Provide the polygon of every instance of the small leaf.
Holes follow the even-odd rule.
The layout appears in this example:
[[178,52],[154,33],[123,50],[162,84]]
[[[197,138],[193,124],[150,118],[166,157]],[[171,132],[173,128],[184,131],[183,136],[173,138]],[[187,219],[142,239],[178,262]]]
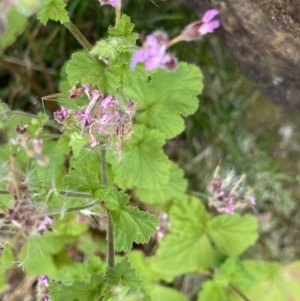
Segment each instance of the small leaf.
[[152,215],[147,212],[141,211],[136,207],[128,206],[126,204],[128,201],[129,197],[122,192],[117,191],[116,189],[112,189],[109,195],[107,195],[104,201],[106,205],[109,210],[109,213],[114,223],[115,229],[115,247],[117,251],[129,252],[132,246],[133,242],[138,243],[145,243],[149,241],[151,236],[155,233],[158,220],[156,216]]
[[139,291],[142,286],[142,282],[136,277],[135,270],[131,268],[130,263],[129,264],[127,257],[120,262],[116,264],[114,268],[108,268],[107,272],[106,273],[106,277],[108,281],[109,284],[114,285],[118,285],[119,283],[123,286],[128,286],[131,292],[135,292]]
[[138,37],[139,36],[135,33],[132,33],[134,26],[135,25],[131,23],[130,18],[124,14],[123,14],[120,20],[115,27],[109,27],[108,32],[109,36],[112,37],[120,37],[124,38],[129,42],[133,44],[135,43]]
[[164,137],[158,130],[149,130],[145,127],[141,125],[134,126],[134,132],[130,140],[126,141],[126,147],[128,151],[124,150],[122,162],[115,162],[112,167],[115,174],[115,182],[123,187],[126,182],[126,186],[131,187],[134,185],[140,188],[144,188],[155,189],[161,187],[169,181],[171,163],[163,152],[161,148],[164,143]]
[[49,291],[50,300],[57,301],[97,301],[103,296],[105,289],[106,291],[107,284],[103,276],[93,274],[91,280],[87,282],[74,281],[71,285],[67,285],[63,283],[56,283],[50,282],[49,287]]
[[230,256],[240,255],[244,250],[255,242],[258,236],[257,228],[258,226],[256,219],[252,216],[249,215],[241,216],[237,214],[232,215],[228,214],[224,214],[216,217],[209,223],[208,234],[215,244],[218,249],[223,253]]
[[110,188],[104,185],[101,185],[97,174],[89,171],[85,166],[79,164],[71,170],[68,175],[64,177],[64,184],[67,189],[73,190],[79,192],[88,192],[92,194],[94,198],[101,199],[105,197],[109,192]]
[[48,20],[58,21],[62,23],[65,22],[69,22],[69,18],[68,13],[65,9],[66,4],[65,4],[63,0],[43,0],[44,2],[44,6],[37,15],[37,17],[45,26]]
[[233,286],[242,291],[243,291],[253,283],[253,279],[250,275],[237,257],[231,257],[226,259],[226,260],[221,266],[215,274],[214,277],[214,282],[219,285],[223,287],[225,287],[229,284],[233,285]]
[[27,131],[32,137],[39,135],[42,131],[43,127],[49,118],[49,116],[41,112],[39,112],[36,117],[31,119],[31,124],[28,126]]
[[227,297],[226,291],[221,287],[212,281],[206,281],[204,284],[202,289],[198,295],[198,301],[218,301],[225,300],[229,299]]

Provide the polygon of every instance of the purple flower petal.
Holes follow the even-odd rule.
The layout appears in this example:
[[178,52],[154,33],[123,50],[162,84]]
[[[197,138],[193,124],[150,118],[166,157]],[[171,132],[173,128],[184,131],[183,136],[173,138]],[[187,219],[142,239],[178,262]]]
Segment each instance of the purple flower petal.
[[202,21],[206,23],[212,20],[215,16],[219,14],[219,11],[216,9],[213,9],[206,11],[202,18]]
[[200,27],[198,31],[200,31],[198,32],[202,34],[200,35],[203,35],[207,33],[211,33],[217,28],[220,26],[220,22],[217,20],[213,20],[215,21],[212,21],[208,23],[203,23],[201,27]]

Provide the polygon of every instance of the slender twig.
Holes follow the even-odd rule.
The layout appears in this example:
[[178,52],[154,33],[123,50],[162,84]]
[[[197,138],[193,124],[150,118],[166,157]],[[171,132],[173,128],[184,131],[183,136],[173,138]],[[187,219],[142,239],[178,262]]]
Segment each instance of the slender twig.
[[[113,268],[115,264],[115,255],[114,234],[114,225],[112,219],[108,210],[107,211],[107,246],[108,266],[109,268]],[[105,148],[101,148],[101,172],[102,184],[104,185],[108,185],[107,171],[106,156],[106,150]]]
[[31,33],[28,29],[27,27],[25,30],[25,33],[28,40],[30,48],[31,48],[36,59],[40,65],[42,69],[47,83],[50,91],[51,91],[53,94],[55,90],[54,86],[53,81],[43,60],[37,48]]
[[[65,27],[71,32],[76,39],[83,47],[87,52],[90,52],[92,48],[92,46],[89,42],[76,26],[71,22],[64,22]],[[108,65],[102,60],[98,60],[96,59],[103,67],[107,67]]]
[[32,88],[32,89],[36,91],[36,93],[40,96],[45,95],[46,93],[43,88],[30,77],[25,74],[15,67],[14,65],[7,61],[3,59],[4,58],[0,56],[0,64],[1,64],[12,73],[15,74],[21,78],[29,84]]

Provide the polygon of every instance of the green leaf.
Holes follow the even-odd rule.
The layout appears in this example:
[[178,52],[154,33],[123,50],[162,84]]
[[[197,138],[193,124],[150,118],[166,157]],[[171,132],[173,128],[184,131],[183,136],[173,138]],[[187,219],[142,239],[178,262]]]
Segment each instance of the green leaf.
[[84,146],[86,146],[88,143],[88,138],[87,136],[83,136],[76,132],[75,132],[70,135],[70,145],[72,149],[74,157],[79,157]]
[[[151,80],[147,82],[143,81],[139,81],[134,86],[124,87],[124,93],[126,97],[142,105],[140,109],[141,113],[137,117],[137,122],[145,125],[151,128],[159,129],[168,139],[174,137],[184,130],[183,118],[179,115],[187,116],[195,112],[198,106],[198,100],[197,96],[202,90],[202,75],[199,69],[195,66],[184,63],[180,63],[174,73],[164,69],[159,69],[151,75]],[[166,85],[169,88],[166,90]]]
[[6,25],[5,27],[5,31],[4,33],[0,35],[0,50],[4,49],[3,50],[13,43],[17,38],[17,36],[23,32],[26,26],[28,18],[19,12],[17,10],[15,6],[12,6],[7,15]]
[[39,112],[36,117],[31,119],[31,123],[28,127],[27,129],[27,133],[33,137],[39,135],[42,131],[43,127],[49,118],[49,116],[41,112]]
[[58,274],[57,279],[60,279],[62,281],[66,280],[71,281],[69,280],[85,281],[86,279],[90,279],[91,275],[94,274],[101,274],[105,273],[106,267],[106,263],[102,261],[99,257],[93,255],[91,256],[90,256],[86,262],[82,262],[73,264],[65,267],[59,270]]
[[65,4],[63,0],[43,0],[44,4],[43,2],[44,7],[41,9],[37,15],[37,18],[41,21],[39,22],[43,23],[45,26],[48,20],[58,21],[62,23],[65,22],[69,22],[69,18],[68,13],[65,9],[66,4]]
[[68,175],[64,177],[64,184],[66,188],[79,192],[88,192],[92,194],[95,199],[101,199],[105,197],[109,192],[110,188],[104,185],[101,185],[97,174],[89,171],[85,166],[79,164],[71,170]]
[[208,234],[215,244],[218,249],[223,253],[227,255],[232,256],[238,255],[244,252],[246,248],[247,248],[255,242],[258,236],[257,228],[258,226],[256,219],[252,216],[249,215],[241,216],[237,214],[229,215],[231,214],[224,214],[214,218],[214,219],[210,221],[208,228]]
[[70,243],[75,239],[71,236],[67,235],[57,235],[53,233],[46,232],[43,236],[32,236],[28,238],[26,242],[23,246],[21,251],[19,254],[20,262],[21,260],[20,266],[24,267],[26,271],[34,275],[39,276],[45,274],[50,277],[55,277],[57,273],[57,267],[54,261],[54,255],[62,251],[66,243]]
[[[282,272],[281,266],[277,263],[273,263],[261,261],[256,261],[248,260],[243,262],[244,266],[249,273],[255,280],[254,284],[249,288],[242,292],[251,300],[260,301],[271,301],[294,300],[300,300],[298,293],[296,299],[292,298],[287,294],[289,285],[288,280]],[[296,287],[298,287],[297,291],[299,292],[299,281]]]
[[208,216],[201,202],[195,198],[186,196],[181,199],[176,201],[170,210],[170,222],[171,224],[170,233],[167,233],[160,243],[156,254],[153,258],[153,269],[157,271],[165,271],[170,275],[176,276],[185,273],[197,271],[202,271],[206,269],[210,266],[212,258],[212,248],[209,240],[206,234],[205,235],[208,222]]
[[115,182],[122,187],[126,186],[131,187],[134,185],[139,188],[145,188],[154,189],[159,188],[168,183],[170,175],[170,171],[171,163],[163,152],[161,148],[164,143],[164,137],[158,130],[148,130],[145,126],[137,125],[133,127],[134,132],[130,140],[126,141],[125,148],[122,161],[113,163],[112,167],[115,174]]
[[90,83],[94,84],[97,82],[98,78],[102,76],[104,71],[104,67],[95,60],[92,56],[85,52],[81,51],[73,54],[70,61],[67,64],[66,68],[67,78],[69,83],[71,87],[75,85],[79,82],[84,83]]
[[154,285],[151,295],[152,300],[158,300],[177,301],[188,301],[187,297],[183,295],[174,289],[167,287],[159,285]]
[[84,83],[88,83],[98,85],[99,90],[103,91],[109,94],[114,94],[116,90],[120,85],[120,79],[110,67],[105,68],[90,55],[88,53],[80,51],[82,52],[77,52],[72,55],[71,59],[68,63],[66,67],[67,78],[70,86],[74,86],[79,82]]
[[126,205],[128,201],[129,197],[122,192],[112,189],[109,195],[107,195],[104,201],[109,211],[109,213],[114,223],[115,229],[115,250],[120,251],[129,252],[132,246],[133,242],[138,243],[145,243],[149,241],[151,236],[155,233],[158,222],[157,217],[148,213],[149,212],[140,211],[137,207],[127,206]]
[[116,264],[114,268],[108,268],[107,273],[106,271],[106,276],[108,283],[112,285],[116,285],[120,284],[123,286],[127,286],[131,292],[136,292],[140,290],[142,286],[142,282],[136,277],[135,270],[131,268],[130,263],[129,264],[127,257],[120,262]]
[[[97,44],[91,49],[90,53],[96,56],[100,59],[109,59],[110,63],[113,61],[113,65],[116,66],[116,65],[121,65],[121,63],[128,63],[131,58],[131,47],[128,43],[127,41],[122,38],[110,38],[106,39],[103,39],[97,42]],[[116,64],[116,62],[120,63]]]
[[228,300],[227,295],[225,290],[217,284],[212,281],[206,281],[204,284],[202,289],[198,295],[198,301],[217,301]]
[[150,284],[150,283],[154,283],[161,279],[162,279],[167,282],[171,282],[172,281],[172,277],[168,277],[164,272],[166,271],[155,271],[153,268],[152,261],[152,257],[146,257],[144,253],[139,251],[131,251],[127,256],[130,262],[132,267],[135,268],[137,275],[143,281],[144,285],[146,282]]
[[187,187],[187,181],[183,177],[184,174],[182,169],[181,169],[173,162],[170,169],[170,177],[168,183],[162,187],[154,190],[148,189],[142,189],[140,188],[136,189],[136,193],[139,198],[144,202],[148,203],[153,204],[163,203],[171,199],[184,193]]
[[237,257],[230,257],[224,262],[214,276],[214,282],[222,287],[226,287],[229,284],[233,285],[233,286],[242,291],[243,291],[252,284],[254,278],[250,276],[250,275]]
[[90,281],[86,282],[74,281],[71,285],[67,285],[63,283],[53,283],[53,282],[49,284],[49,295],[51,300],[56,301],[98,301],[103,295],[107,285],[105,280],[103,276],[93,274]]
[[110,37],[120,37],[124,38],[129,42],[133,44],[135,43],[138,37],[138,35],[137,34],[132,32],[134,27],[134,24],[131,23],[130,19],[131,18],[124,14],[123,14],[121,18],[115,27],[110,27],[109,26],[108,33]]

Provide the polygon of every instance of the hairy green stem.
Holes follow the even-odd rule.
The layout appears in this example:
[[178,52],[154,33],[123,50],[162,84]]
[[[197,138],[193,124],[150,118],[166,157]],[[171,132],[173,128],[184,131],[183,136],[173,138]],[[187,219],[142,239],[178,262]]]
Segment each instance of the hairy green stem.
[[[63,22],[64,26],[69,30],[76,39],[83,47],[87,52],[90,52],[92,48],[92,46],[89,42],[76,26],[71,22]],[[102,60],[97,60],[103,67],[107,67],[107,64]]]
[[[115,264],[115,258],[114,229],[114,225],[110,214],[108,210],[107,211],[107,248],[108,266],[109,268],[113,268]],[[101,148],[101,172],[102,184],[104,185],[108,185],[107,169],[106,156],[106,150],[103,146],[103,148]]]
[[87,52],[90,52],[92,48],[92,46],[89,42],[76,26],[71,22],[63,22],[64,26],[71,32],[76,39],[83,47]]

